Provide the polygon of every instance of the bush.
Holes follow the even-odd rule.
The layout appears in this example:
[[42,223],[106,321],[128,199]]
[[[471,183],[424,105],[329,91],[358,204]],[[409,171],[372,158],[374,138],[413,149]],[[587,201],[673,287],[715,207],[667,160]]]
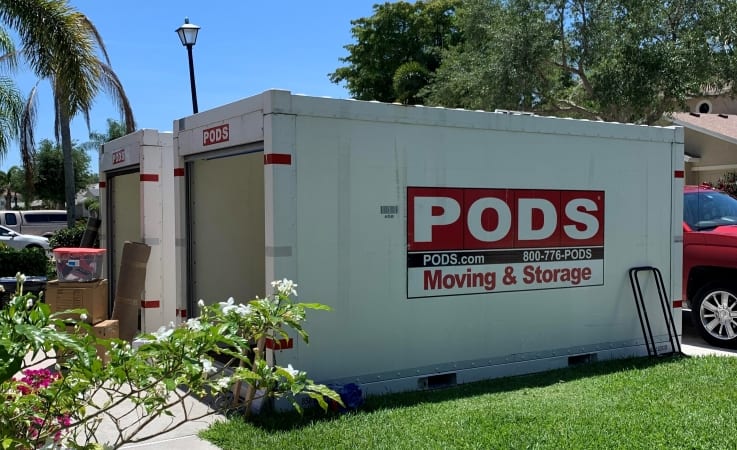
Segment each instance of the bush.
[[0,277],[14,277],[19,272],[33,276],[47,276],[49,265],[49,259],[45,251],[41,249],[28,249],[16,250],[6,246],[0,247]]
[[[138,337],[136,346],[119,339],[97,338],[82,309],[51,313],[50,307],[22,288],[26,277],[18,273],[16,294],[0,312],[0,398],[4,402],[0,411],[0,449],[74,448],[78,449],[115,448],[147,439],[218,412],[226,413],[244,408],[247,416],[255,400],[285,397],[301,413],[301,398],[314,399],[325,412],[329,401],[339,408],[347,407],[338,393],[307,378],[307,374],[290,366],[284,367],[266,362],[266,340],[286,338],[289,329],[307,341],[308,335],[302,327],[307,309],[328,310],[325,305],[294,302],[296,284],[287,279],[273,282],[275,294],[236,305],[233,299],[207,306],[200,300],[198,317]],[[189,410],[183,402],[189,396],[210,397],[220,409]],[[95,443],[102,418],[114,424],[117,434],[108,435],[113,442]],[[149,421],[158,416],[170,416],[169,424],[149,430]],[[229,356],[224,367],[215,366],[212,355]],[[79,321],[61,319],[69,313],[80,314]],[[174,410],[184,411],[184,416],[173,417]],[[247,399],[241,402],[241,387]]]
[[727,172],[714,183],[706,183],[713,187],[727,193],[733,197],[737,197],[737,173],[733,172]]
[[82,237],[86,229],[86,222],[78,220],[74,227],[70,228],[63,228],[57,231],[49,240],[50,246],[52,249],[57,248],[65,248],[70,247],[72,248],[79,247]]

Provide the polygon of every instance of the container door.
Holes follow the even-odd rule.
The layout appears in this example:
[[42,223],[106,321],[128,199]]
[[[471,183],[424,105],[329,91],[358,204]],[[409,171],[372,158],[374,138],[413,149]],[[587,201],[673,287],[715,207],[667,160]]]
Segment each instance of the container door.
[[217,157],[189,162],[186,173],[188,177],[188,291],[189,309],[194,317],[198,312],[197,303],[201,298],[207,304],[225,301],[232,296],[238,303],[249,300],[257,295],[263,297],[265,280],[265,245],[264,178],[263,150],[229,156]]
[[109,201],[110,208],[107,213],[108,259],[108,274],[110,290],[111,305],[116,291],[116,281],[119,271],[123,245],[125,241],[141,242],[140,171],[136,171],[112,176],[109,175],[107,181]]

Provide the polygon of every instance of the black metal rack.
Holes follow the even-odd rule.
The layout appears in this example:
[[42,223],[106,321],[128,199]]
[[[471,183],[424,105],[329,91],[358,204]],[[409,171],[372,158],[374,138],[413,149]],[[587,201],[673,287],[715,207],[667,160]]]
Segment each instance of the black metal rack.
[[654,278],[663,315],[665,321],[670,343],[672,348],[672,354],[680,354],[682,353],[677,330],[673,317],[662,275],[658,268],[650,266],[633,267],[629,271],[629,277],[642,330],[647,350],[649,356],[658,356],[657,350],[653,336],[652,330],[645,303],[639,278],[638,276],[640,272],[651,272]]

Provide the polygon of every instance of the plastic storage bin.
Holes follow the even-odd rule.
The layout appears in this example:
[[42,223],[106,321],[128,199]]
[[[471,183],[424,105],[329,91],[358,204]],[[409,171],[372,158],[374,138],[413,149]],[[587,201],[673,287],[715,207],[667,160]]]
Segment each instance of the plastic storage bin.
[[57,277],[60,282],[86,282],[95,280],[101,277],[103,261],[106,250],[94,248],[58,248],[53,250],[56,266]]

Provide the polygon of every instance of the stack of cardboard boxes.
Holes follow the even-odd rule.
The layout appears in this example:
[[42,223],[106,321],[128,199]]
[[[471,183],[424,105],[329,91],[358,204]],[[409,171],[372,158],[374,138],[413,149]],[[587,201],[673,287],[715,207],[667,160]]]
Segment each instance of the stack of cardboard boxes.
[[[45,300],[53,313],[73,309],[83,309],[87,310],[86,321],[92,325],[92,330],[96,337],[107,339],[119,337],[119,321],[108,319],[108,300],[109,288],[107,279],[101,279],[102,267],[105,249],[81,248],[56,248],[54,252],[58,279],[47,283],[45,296]],[[98,346],[98,352],[103,360],[105,359],[104,350]],[[69,316],[79,319],[79,314]]]

